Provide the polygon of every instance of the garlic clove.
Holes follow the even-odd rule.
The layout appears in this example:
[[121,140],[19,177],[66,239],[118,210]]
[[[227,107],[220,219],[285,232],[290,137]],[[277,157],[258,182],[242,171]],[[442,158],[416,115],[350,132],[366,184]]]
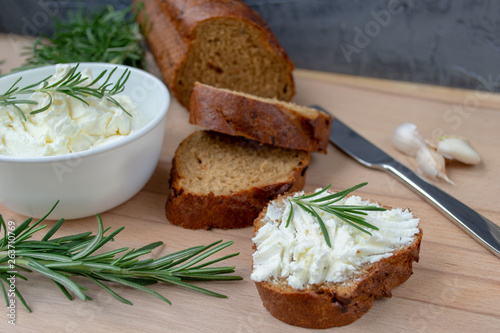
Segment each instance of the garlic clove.
[[393,133],[392,141],[394,146],[400,151],[408,155],[412,156],[416,155],[419,149],[424,145],[424,141],[418,132],[415,124],[411,123],[403,123],[396,128]]
[[444,180],[453,185],[455,185],[455,183],[449,179],[445,171],[445,160],[443,156],[433,148],[428,145],[421,146],[416,155],[416,159],[419,172],[428,178],[435,179],[439,178]]
[[437,151],[442,154],[445,158],[459,161],[463,163],[471,165],[475,165],[481,162],[481,157],[477,152],[470,144],[468,140],[462,137],[458,136],[448,136],[446,135],[439,138],[437,144]]

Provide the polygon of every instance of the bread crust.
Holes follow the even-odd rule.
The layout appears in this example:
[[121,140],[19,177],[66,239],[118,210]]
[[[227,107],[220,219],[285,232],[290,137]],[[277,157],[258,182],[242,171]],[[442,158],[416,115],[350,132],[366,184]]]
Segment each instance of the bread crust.
[[270,100],[268,102],[237,94],[225,89],[221,89],[196,82],[193,89],[190,100],[190,122],[215,131],[235,136],[241,136],[264,143],[292,149],[315,151],[326,153],[329,142],[329,136],[333,117],[325,113],[319,111],[313,116],[306,116],[276,101]]
[[[185,108],[189,108],[189,98],[181,95],[178,80],[180,72],[187,59],[188,54],[193,47],[196,36],[195,32],[198,25],[203,22],[210,20],[222,19],[230,19],[244,22],[254,27],[263,33],[262,42],[286,62],[289,68],[288,78],[290,93],[288,100],[294,95],[294,84],[292,74],[294,65],[263,18],[256,12],[243,2],[236,0],[133,0],[136,4],[143,2],[151,29],[146,38],[149,47],[161,72],[165,82],[175,96]],[[144,22],[144,15],[138,15],[138,21]]]
[[[392,296],[392,289],[407,281],[412,274],[412,265],[414,261],[419,262],[419,253],[423,232],[419,226],[419,233],[415,235],[414,241],[408,246],[398,250],[391,256],[383,259],[373,264],[368,264],[361,268],[355,279],[341,283],[326,283],[319,285],[310,285],[301,291],[290,287],[284,279],[279,280],[275,279],[261,282],[254,282],[264,306],[274,317],[288,324],[307,328],[320,329],[347,325],[357,320],[371,308],[375,299]],[[254,236],[263,225],[262,221],[268,211],[266,206],[254,222]],[[290,193],[284,196],[280,196],[278,200],[294,194]]]
[[209,229],[214,228],[227,229],[247,227],[252,225],[254,220],[269,201],[284,193],[291,191],[299,191],[304,187],[305,179],[305,174],[310,158],[308,153],[300,165],[295,168],[286,181],[259,187],[254,187],[228,195],[202,194],[192,193],[180,185],[179,181],[183,176],[182,171],[179,167],[175,155],[173,159],[169,183],[170,187],[165,209],[167,219],[173,224],[190,229]]

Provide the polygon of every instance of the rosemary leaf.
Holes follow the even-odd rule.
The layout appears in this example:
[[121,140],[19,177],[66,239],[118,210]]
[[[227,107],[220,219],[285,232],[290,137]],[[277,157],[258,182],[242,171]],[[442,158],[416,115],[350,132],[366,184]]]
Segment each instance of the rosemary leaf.
[[[222,244],[206,252],[201,254],[197,257],[187,263],[172,270],[173,272],[190,267],[206,258],[207,257],[233,244],[235,242],[231,241]],[[218,241],[206,246],[204,250],[206,250],[215,245],[221,242],[219,241]]]
[[49,268],[58,269],[72,268],[76,266],[80,266],[84,263],[81,261],[72,261],[70,262],[55,262],[45,263],[44,265]]
[[206,262],[197,266],[191,267],[190,270],[202,268],[207,266],[212,265],[218,262],[234,257],[239,255],[239,253],[233,253],[219,258],[211,261]]
[[[328,207],[324,207],[323,210],[340,218],[345,221],[345,220],[370,228],[374,230],[379,230],[379,228],[365,221],[363,217],[360,215],[364,215],[363,214],[357,215],[352,214],[343,210],[332,209]],[[354,214],[358,214],[360,213],[356,213]]]
[[29,229],[21,235],[19,236],[16,235],[18,235],[14,230],[14,233],[17,237],[16,238],[14,242],[14,245],[16,245],[26,240],[31,238],[33,234],[45,228],[47,226],[40,226],[42,227],[33,228],[33,227]]
[[92,270],[101,271],[110,271],[121,272],[121,268],[113,265],[102,263],[98,263],[84,262],[83,265],[84,266],[91,268]]
[[67,277],[41,264],[34,260],[27,258],[28,262],[28,267],[41,274],[51,279],[52,280],[61,284],[70,290],[81,299],[84,300],[88,297],[82,292],[81,288]]
[[115,298],[121,302],[130,305],[133,303],[126,299],[121,296],[104,284],[95,278],[91,276],[87,276],[107,292]]
[[[31,308],[28,306],[24,298],[17,288],[14,291],[14,292],[17,297],[25,307],[28,311],[28,312],[32,312]],[[0,280],[1,278],[8,286],[10,283],[10,281],[9,283],[6,277],[0,276]],[[0,282],[0,285],[2,285],[2,288],[5,290],[3,285],[4,284]],[[6,299],[4,299],[8,302],[5,304],[9,305],[7,297]]]
[[57,231],[60,228],[64,221],[64,219],[59,219],[56,223],[46,234],[42,239],[42,241],[48,241]]
[[[320,198],[313,200],[310,201],[315,203],[319,202],[328,201],[332,199],[339,199],[335,201],[335,202],[343,198],[349,194],[350,193],[368,184],[366,182],[357,185],[348,189],[335,193],[331,195]],[[316,193],[320,193],[322,191],[320,191]],[[328,185],[327,188],[329,187]]]
[[170,283],[172,284],[181,286],[187,289],[188,289],[212,296],[222,298],[227,298],[227,296],[222,294],[216,293],[203,288],[199,287],[180,281],[178,281],[173,279],[163,278],[165,279],[160,279],[164,282]]
[[166,298],[160,294],[156,292],[151,289],[136,283],[117,277],[113,275],[109,274],[94,272],[94,276],[100,277],[108,281],[119,283],[123,285],[137,289],[143,291],[156,297],[162,300],[171,305],[172,303]]
[[149,259],[138,261],[131,266],[130,269],[131,270],[143,270],[151,268],[151,264],[154,260],[150,258],[151,259]]
[[69,300],[73,300],[73,296],[70,293],[63,285],[58,282],[54,281],[54,282],[59,288],[63,293]]
[[[119,257],[113,261],[112,262],[111,264],[116,265],[117,265],[123,261],[125,261],[125,257],[128,255],[132,254],[134,251],[134,249],[132,249],[127,252],[126,252]],[[132,259],[134,259],[133,257]]]
[[98,247],[103,235],[103,229],[102,220],[99,215],[97,215],[98,223],[98,231],[96,235],[92,241],[84,249],[80,251],[76,254],[72,256],[71,260],[76,260],[80,258],[83,258],[88,255],[95,251],[96,248]]
[[293,209],[293,205],[290,199],[288,199],[288,200],[290,204],[290,212],[287,218],[286,225],[285,227],[288,227],[293,217],[294,213]]
[[326,226],[324,222],[318,213],[311,207],[311,211],[313,215],[317,220],[319,224],[323,234],[325,238],[326,244],[327,242],[328,247],[331,247],[331,243],[330,238],[327,227]]
[[[177,261],[173,261],[169,264],[162,266],[163,269],[169,268],[181,264],[181,263],[186,261],[205,250],[207,248],[204,246],[198,246],[186,250],[180,251],[176,253],[179,257],[183,253],[185,252],[186,254],[178,259]],[[167,257],[162,257],[165,258],[169,258],[169,256],[165,256]]]
[[212,276],[210,276],[207,274],[178,274],[180,275],[175,275],[182,278],[182,280],[201,281],[212,281],[219,280],[223,281],[232,280],[239,280],[238,278],[223,276],[216,275]]
[[1,214],[0,215],[0,229],[3,229],[3,238],[0,245],[0,248],[4,248],[8,241],[7,234],[7,227],[5,222]]
[[114,258],[115,255],[122,252],[126,251],[129,248],[124,247],[122,248],[121,248],[113,250],[107,252],[92,256],[89,256],[83,259],[83,261],[97,261],[109,259]]
[[93,233],[91,232],[86,232],[82,233],[68,236],[61,237],[59,238],[55,238],[50,241],[54,242],[57,242],[62,243],[70,241],[80,241],[83,239],[85,239]]
[[75,261],[68,257],[63,255],[50,253],[45,253],[30,252],[26,253],[22,253],[23,257],[26,258],[30,258],[43,260],[47,260],[57,262],[61,262],[68,263],[73,262]]
[[151,249],[146,248],[142,250],[135,250],[130,253],[127,253],[123,258],[124,261],[129,261],[133,259],[137,258],[143,255],[147,254],[151,252]]
[[12,233],[12,234],[16,235],[16,238],[19,235],[29,226],[33,219],[34,218],[30,217],[24,221],[18,226],[16,227]]
[[348,219],[341,215],[337,212],[332,212],[333,216],[334,215],[348,224],[357,229],[365,233],[366,233],[371,236],[372,234],[368,231],[364,229],[359,226],[353,221],[349,219]]
[[207,274],[220,274],[233,273],[234,271],[234,267],[215,267],[211,268],[204,268],[196,269],[192,268],[185,271],[175,272],[176,276],[184,275],[189,276],[201,276],[200,273]]
[[[128,277],[122,277],[126,280],[131,281],[144,286],[156,284],[159,280],[157,280],[149,278]],[[178,278],[179,280],[181,279],[179,278]]]
[[136,251],[137,252],[145,250],[152,250],[158,247],[163,245],[164,243],[160,241],[157,241],[144,246],[134,251]]
[[168,259],[170,258],[166,256],[161,258],[160,258],[152,261],[145,266],[143,267],[151,267],[157,269],[162,269],[170,267],[170,266],[173,262],[173,259]]
[[[99,244],[95,247],[91,253],[95,252],[97,250],[110,241],[113,241],[115,236],[125,229],[123,228],[125,227],[120,227],[109,235],[103,238],[102,239]],[[101,219],[100,215],[96,215],[99,221]],[[105,233],[109,228],[102,232]]]
[[313,197],[315,197],[319,195],[328,190],[331,186],[331,184],[328,185],[319,191],[306,195],[301,196],[301,199],[309,199]]

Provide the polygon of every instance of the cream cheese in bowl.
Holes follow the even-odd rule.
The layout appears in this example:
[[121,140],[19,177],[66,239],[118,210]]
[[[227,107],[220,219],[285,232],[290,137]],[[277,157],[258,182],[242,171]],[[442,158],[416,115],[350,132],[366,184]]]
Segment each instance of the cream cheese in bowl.
[[[95,96],[87,96],[85,100],[87,104],[62,92],[56,92],[49,97],[47,93],[35,92],[28,98],[38,104],[20,104],[19,106],[25,115],[27,120],[22,119],[16,109],[10,105],[0,109],[0,155],[32,157],[59,155],[83,151],[112,141],[127,135],[143,127],[147,121],[142,113],[138,112],[136,103],[128,95],[118,95],[114,98],[129,114],[107,99],[102,99]],[[54,75],[47,81],[50,85],[64,78],[68,73],[72,66],[65,64],[56,65]],[[91,83],[94,79],[88,68],[82,71],[82,77]],[[36,114],[29,114],[39,107],[51,104],[47,111]],[[94,87],[99,87],[96,83]]]
[[[52,94],[52,105],[45,111],[31,115],[29,111],[47,105],[49,98],[45,93],[22,95],[20,99],[34,98],[38,105],[18,105],[26,116],[24,121],[16,108],[0,105],[0,204],[18,213],[28,216],[41,217],[60,199],[60,203],[48,218],[57,219],[61,218],[72,219],[84,217],[103,212],[122,204],[140,191],[150,178],[158,163],[164,136],[167,112],[170,102],[170,97],[166,86],[156,77],[144,71],[126,66],[100,63],[80,63],[77,68],[83,75],[95,79],[104,70],[110,71],[117,68],[109,82],[115,83],[126,69],[131,73],[121,93],[113,96],[130,115],[108,100],[95,97],[84,98],[88,105],[72,97],[57,92]],[[0,78],[0,95],[5,92],[22,76],[19,87],[35,83],[51,75],[51,80],[56,80],[68,70],[67,66],[54,65],[11,74]],[[105,76],[99,82],[105,81]]]

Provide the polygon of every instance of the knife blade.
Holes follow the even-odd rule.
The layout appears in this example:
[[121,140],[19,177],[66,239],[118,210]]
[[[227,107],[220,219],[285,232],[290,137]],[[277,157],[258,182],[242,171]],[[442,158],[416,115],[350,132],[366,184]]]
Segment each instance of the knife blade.
[[[411,189],[413,190],[448,218],[455,224],[492,253],[500,258],[500,227],[488,219],[448,194],[428,182],[354,131],[341,121],[335,117],[332,123],[330,135],[330,141],[341,150],[362,164],[368,167],[384,171],[396,177]],[[328,111],[317,105],[313,105],[312,107],[330,114]]]

